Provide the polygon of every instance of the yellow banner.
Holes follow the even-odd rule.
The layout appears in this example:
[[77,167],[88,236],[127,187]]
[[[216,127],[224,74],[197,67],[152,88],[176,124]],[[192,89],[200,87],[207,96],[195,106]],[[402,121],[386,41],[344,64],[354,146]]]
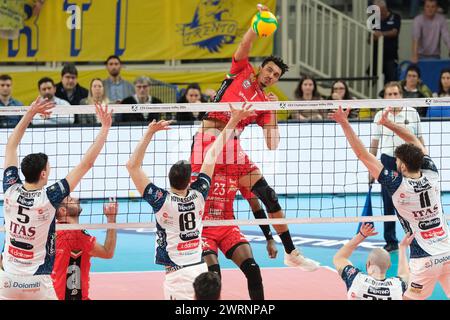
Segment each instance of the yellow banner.
[[[104,61],[110,54],[116,54],[126,61],[175,60],[230,58],[236,49],[243,35],[249,29],[251,19],[257,11],[256,4],[262,2],[275,12],[276,0],[255,1],[251,0],[78,0],[52,0],[46,1],[38,17],[26,15],[18,39],[12,40],[0,39],[0,60],[21,62],[70,61]],[[273,37],[256,40],[252,49],[251,56],[266,56],[271,54],[273,49]],[[25,12],[31,12],[28,3]]]

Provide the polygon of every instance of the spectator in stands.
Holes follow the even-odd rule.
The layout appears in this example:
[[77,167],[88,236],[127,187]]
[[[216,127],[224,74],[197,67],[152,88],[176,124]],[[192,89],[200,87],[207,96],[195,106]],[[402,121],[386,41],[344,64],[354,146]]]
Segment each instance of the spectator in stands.
[[374,40],[375,40],[373,52],[374,67],[373,68],[374,76],[377,69],[378,47],[378,41],[380,37],[384,37],[383,58],[383,72],[385,79],[385,83],[393,81],[398,81],[398,61],[399,57],[398,53],[399,43],[399,36],[401,24],[401,16],[390,11],[385,0],[374,0],[373,4],[380,7],[381,21],[380,29],[374,29]]
[[[374,129],[370,131],[373,133],[369,152],[375,156],[377,156],[379,146],[381,155],[380,159],[382,163],[387,170],[397,170],[396,161],[394,154],[394,149],[405,142],[383,126],[378,124],[385,110],[380,110],[376,115],[374,121]],[[392,108],[389,114],[388,118],[394,122],[405,126],[410,131],[417,136],[421,143],[424,145],[424,140],[422,134],[422,128],[419,114],[414,108],[406,107]],[[396,222],[384,222],[384,238],[386,242],[384,249],[389,252],[398,250],[398,241],[396,235]],[[384,94],[384,99],[403,99],[402,86],[397,82],[392,82],[385,85],[383,92]],[[384,208],[384,215],[396,215],[396,210],[393,203],[392,198],[388,189],[382,186],[381,191]],[[369,175],[369,183],[372,184],[375,179]]]
[[446,68],[441,71],[440,76],[439,86],[439,90],[438,92],[433,94],[434,97],[450,97],[450,68]]
[[413,24],[413,45],[411,62],[416,63],[422,59],[440,59],[441,49],[440,44],[442,38],[450,50],[450,35],[446,19],[443,15],[438,13],[438,5],[437,0],[425,0],[424,9],[424,13],[416,17]]
[[[337,80],[332,83],[331,90],[331,95],[326,99],[329,100],[352,100],[354,99],[349,90],[348,86],[346,82],[342,80]],[[350,113],[349,118],[358,118],[359,110],[357,109],[352,109]]]
[[[54,82],[51,78],[45,77],[38,81],[38,88],[41,99],[47,99],[54,102],[56,106],[70,106],[69,102],[66,101],[55,96],[56,88]],[[70,124],[74,123],[74,116],[72,115],[65,116],[60,115],[56,116],[45,117],[38,115],[36,115],[32,122],[33,125],[37,125],[46,124],[50,125],[61,124]]]
[[110,55],[105,62],[109,77],[104,80],[104,85],[107,96],[109,100],[113,103],[120,103],[125,98],[131,96],[135,93],[133,85],[129,82],[121,78],[120,74],[121,68],[122,63],[119,57],[115,55]]
[[[99,78],[95,78],[91,80],[89,92],[88,97],[80,101],[80,105],[94,105],[96,104],[107,105],[109,102],[105,92],[102,80]],[[94,124],[99,123],[95,113],[93,114],[84,114],[76,115],[75,120],[76,124]]]
[[[182,96],[177,102],[180,103],[203,103],[208,102],[207,98],[202,94],[201,89],[198,83],[193,83],[188,85],[188,87],[184,90],[184,94]],[[179,112],[175,114],[176,121],[181,122],[201,120],[205,112]]]
[[[433,97],[450,97],[450,68],[444,68],[440,74],[439,86],[438,92],[433,93]],[[427,113],[427,117],[446,117],[446,118],[450,117],[450,107],[446,106],[434,106],[428,108]]]
[[220,300],[221,290],[221,280],[219,275],[214,272],[210,271],[208,272],[204,272],[197,276],[193,283],[195,295],[195,300]]
[[[46,0],[16,0],[14,1],[0,1],[0,39],[17,39],[19,35],[19,31],[24,27],[24,21],[32,17],[37,17],[38,16],[45,1]],[[32,5],[32,8],[29,6]]]
[[87,89],[79,85],[77,79],[78,75],[78,71],[76,67],[73,63],[65,64],[61,72],[61,82],[56,85],[56,91],[55,96],[61,99],[68,101],[72,105],[80,105],[81,100],[87,98],[89,93]]
[[[145,76],[139,76],[134,82],[134,86],[135,94],[128,97],[123,100],[121,104],[160,104],[163,102],[158,98],[150,95],[151,82],[149,78]],[[126,114],[116,114],[116,118],[115,118],[117,122],[140,122],[156,120],[159,121],[160,117],[160,113],[130,113]]]
[[[422,82],[420,78],[421,76],[420,69],[415,65],[410,65],[407,70],[406,77],[405,79],[401,81],[401,85],[403,90],[403,98],[427,98],[432,96],[432,90]],[[425,107],[418,107],[417,110],[420,116],[424,117],[426,116],[427,108]]]
[[[17,100],[12,97],[12,80],[11,76],[3,73],[0,77],[0,107],[19,106],[23,106],[23,103]],[[22,117],[19,116],[0,116],[0,127],[15,127]]]
[[[303,76],[300,80],[297,88],[295,91],[295,96],[299,101],[323,100],[318,92],[317,85],[315,79],[309,76]],[[291,113],[291,119],[304,121],[317,120],[323,120],[326,110],[300,110]]]

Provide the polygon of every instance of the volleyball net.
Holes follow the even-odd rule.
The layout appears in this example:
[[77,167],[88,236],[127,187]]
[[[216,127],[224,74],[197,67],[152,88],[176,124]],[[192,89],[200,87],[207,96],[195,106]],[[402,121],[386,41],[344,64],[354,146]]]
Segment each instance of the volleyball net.
[[[258,166],[268,183],[277,192],[281,206],[285,213],[286,219],[255,220],[248,203],[238,194],[234,204],[235,220],[219,221],[205,221],[205,225],[246,225],[292,223],[318,223],[380,221],[395,221],[395,216],[382,216],[383,204],[379,195],[380,187],[376,181],[372,188],[374,217],[362,217],[369,182],[368,171],[352,151],[339,125],[325,117],[327,112],[340,106],[357,110],[363,109],[375,111],[387,107],[398,107],[429,108],[434,116],[422,119],[420,124],[425,144],[441,175],[442,201],[444,212],[448,212],[450,202],[450,169],[450,110],[450,98],[432,98],[426,99],[274,102],[253,103],[254,110],[271,110],[293,114],[300,111],[321,111],[325,119],[307,122],[294,120],[280,121],[278,127],[281,139],[277,150],[272,151],[267,148],[262,129],[255,124],[246,128],[240,136],[240,144],[251,160]],[[125,165],[147,128],[148,122],[114,125],[110,130],[106,144],[91,170],[85,176],[71,196],[80,198],[83,210],[80,219],[80,225],[64,225],[64,229],[151,228],[156,224],[153,209],[141,198],[129,176]],[[66,176],[80,161],[94,140],[99,129],[99,124],[79,125],[72,123],[76,115],[89,115],[95,118],[95,106],[57,106],[49,120],[36,119],[26,132],[19,146],[19,161],[29,153],[43,152],[47,154],[52,168],[49,179],[49,185]],[[162,188],[169,189],[168,173],[172,164],[182,159],[190,159],[193,137],[200,126],[200,122],[174,123],[171,130],[156,133],[147,150],[143,165],[144,170],[153,183]],[[200,104],[170,104],[109,105],[115,114],[146,114],[157,113],[164,115],[182,112],[229,111],[228,103]],[[377,129],[372,118],[364,119],[357,117],[350,120],[352,127],[368,149]],[[102,211],[103,205],[111,196],[119,200],[119,211],[116,225],[105,224],[107,220]],[[27,107],[0,107],[0,117],[20,116],[26,112]],[[0,129],[0,163],[4,163],[5,144],[14,127]],[[3,189],[0,193],[0,206],[3,207]],[[3,209],[0,214],[0,223],[3,223]],[[3,179],[3,168],[0,168],[0,179]],[[232,103],[236,107],[241,103]]]

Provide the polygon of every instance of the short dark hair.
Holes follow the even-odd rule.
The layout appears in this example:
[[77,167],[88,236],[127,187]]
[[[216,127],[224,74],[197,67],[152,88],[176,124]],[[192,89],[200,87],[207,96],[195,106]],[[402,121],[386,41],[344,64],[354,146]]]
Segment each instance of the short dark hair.
[[170,186],[175,189],[178,190],[183,190],[187,188],[190,182],[191,174],[191,166],[189,162],[184,160],[181,160],[174,164],[171,168],[169,172],[169,178]]
[[193,284],[195,293],[195,300],[217,300],[220,298],[221,288],[221,280],[218,274],[210,271],[211,272],[206,272],[202,273],[198,276],[196,278]]
[[38,82],[38,89],[40,89],[40,87],[43,83],[47,83],[48,82],[52,83],[53,86],[55,86],[55,84],[53,80],[54,79],[52,79],[48,77],[45,77],[41,78]]
[[30,183],[34,183],[38,182],[41,172],[46,168],[48,160],[48,156],[43,153],[37,153],[33,154],[30,154],[23,158],[21,165],[21,170],[26,182]]
[[6,74],[2,74],[1,76],[0,74],[0,80],[3,81],[11,80],[12,82],[12,77],[10,75]]
[[417,73],[419,78],[421,78],[421,73],[420,69],[417,65],[413,64],[409,66],[406,71],[406,75],[411,71],[415,72]]
[[122,62],[120,58],[118,57],[120,56],[115,55],[111,55],[106,59],[105,64],[105,65],[109,63],[108,62],[112,59],[115,59],[119,61],[120,64],[122,64]]
[[283,61],[280,57],[272,56],[272,55],[264,59],[261,66],[263,67],[270,62],[272,62],[278,66],[281,70],[281,74],[280,77],[289,70],[289,66],[283,62]]
[[413,144],[406,143],[399,146],[395,149],[395,157],[400,159],[407,167],[408,171],[413,172],[418,172],[422,168],[424,155],[423,151],[418,147]]
[[65,74],[69,74],[73,75],[78,76],[78,71],[74,63],[68,63],[64,65],[61,72],[61,76],[64,76]]

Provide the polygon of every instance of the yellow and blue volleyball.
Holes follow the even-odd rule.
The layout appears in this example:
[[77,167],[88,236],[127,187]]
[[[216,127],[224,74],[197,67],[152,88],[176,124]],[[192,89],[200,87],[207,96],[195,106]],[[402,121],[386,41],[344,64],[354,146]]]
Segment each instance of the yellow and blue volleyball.
[[261,11],[263,12],[258,12],[253,18],[251,24],[251,26],[254,32],[260,37],[267,37],[271,35],[277,30],[278,24],[277,18],[270,12],[268,11]]

